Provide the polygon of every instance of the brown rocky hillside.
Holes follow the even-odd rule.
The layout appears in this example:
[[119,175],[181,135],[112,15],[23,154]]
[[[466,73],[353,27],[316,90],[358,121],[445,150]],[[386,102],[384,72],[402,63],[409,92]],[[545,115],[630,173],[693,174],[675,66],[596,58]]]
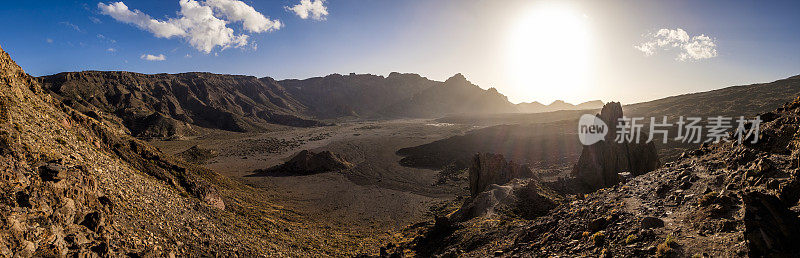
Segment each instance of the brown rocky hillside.
[[187,164],[162,153],[157,149],[127,135],[99,120],[77,111],[44,91],[36,81],[17,66],[7,53],[0,48],[0,179],[0,256],[7,257],[102,257],[111,256],[157,257],[190,255],[211,256],[222,253],[249,257],[261,255],[342,255],[359,247],[345,237],[326,234],[320,225],[302,219],[297,215],[264,202],[265,198],[256,191],[206,169]]
[[268,124],[276,124],[294,126],[315,126],[324,124],[305,117],[306,107],[294,98],[281,86],[270,78],[259,79],[254,77],[203,73],[163,74],[143,74],[127,72],[110,72],[87,71],[63,73],[41,77],[42,85],[57,98],[63,99],[66,104],[95,118],[106,117],[111,121],[118,120],[136,137],[168,137],[194,134],[192,126],[196,126],[240,132],[262,129]]

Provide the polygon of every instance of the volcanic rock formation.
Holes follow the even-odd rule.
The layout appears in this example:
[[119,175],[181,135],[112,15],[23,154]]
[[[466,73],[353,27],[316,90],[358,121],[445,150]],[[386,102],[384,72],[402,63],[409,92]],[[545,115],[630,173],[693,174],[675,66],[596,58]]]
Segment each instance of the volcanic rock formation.
[[587,191],[592,191],[601,188],[616,185],[620,181],[618,173],[626,171],[635,176],[654,170],[660,165],[656,148],[653,142],[646,143],[642,141],[638,143],[634,142],[624,142],[620,143],[615,140],[617,135],[618,119],[623,117],[622,106],[617,102],[610,102],[604,106],[598,116],[609,128],[604,140],[588,146],[584,146],[578,162],[573,168],[572,175],[581,182]]

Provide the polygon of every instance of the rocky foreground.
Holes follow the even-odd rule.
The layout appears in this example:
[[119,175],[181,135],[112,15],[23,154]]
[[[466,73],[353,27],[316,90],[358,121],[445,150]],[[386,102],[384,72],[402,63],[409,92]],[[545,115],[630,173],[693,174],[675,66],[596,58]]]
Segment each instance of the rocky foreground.
[[[744,143],[726,142],[704,145],[700,148],[685,152],[677,161],[664,164],[661,168],[629,179],[613,178],[622,182],[585,195],[554,186],[570,183],[537,183],[538,179],[514,179],[505,184],[494,184],[472,198],[468,198],[462,207],[449,215],[437,218],[434,224],[417,231],[417,237],[407,242],[382,249],[384,254],[412,254],[424,256],[518,256],[549,257],[558,256],[641,257],[646,256],[669,257],[797,257],[800,253],[800,219],[797,214],[800,210],[800,97],[773,112],[762,114],[761,133],[757,143],[751,143],[752,138],[744,139]],[[483,212],[474,212],[477,206],[484,208]],[[474,216],[463,216],[467,211]],[[588,182],[575,178],[580,183]]]

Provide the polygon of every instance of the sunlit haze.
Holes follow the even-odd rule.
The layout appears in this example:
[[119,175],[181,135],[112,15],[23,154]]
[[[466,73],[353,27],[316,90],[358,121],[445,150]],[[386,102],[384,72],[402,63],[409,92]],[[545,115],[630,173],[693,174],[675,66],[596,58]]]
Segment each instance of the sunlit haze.
[[506,89],[508,95],[513,96],[513,101],[537,100],[546,104],[559,99],[570,98],[584,91],[589,87],[590,79],[590,52],[592,45],[591,36],[587,27],[588,17],[566,6],[548,2],[535,5],[514,24],[510,26],[508,39],[506,72],[511,83]]

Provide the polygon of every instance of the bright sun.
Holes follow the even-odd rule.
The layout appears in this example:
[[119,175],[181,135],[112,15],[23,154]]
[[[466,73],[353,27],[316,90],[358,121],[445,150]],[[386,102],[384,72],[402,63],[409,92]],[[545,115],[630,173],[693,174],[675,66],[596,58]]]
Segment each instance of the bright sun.
[[587,89],[590,41],[587,23],[587,18],[583,15],[561,6],[546,5],[538,6],[530,11],[515,24],[509,36],[508,59],[508,74],[515,89],[511,101],[527,101],[538,100],[546,104],[557,99],[575,101]]

